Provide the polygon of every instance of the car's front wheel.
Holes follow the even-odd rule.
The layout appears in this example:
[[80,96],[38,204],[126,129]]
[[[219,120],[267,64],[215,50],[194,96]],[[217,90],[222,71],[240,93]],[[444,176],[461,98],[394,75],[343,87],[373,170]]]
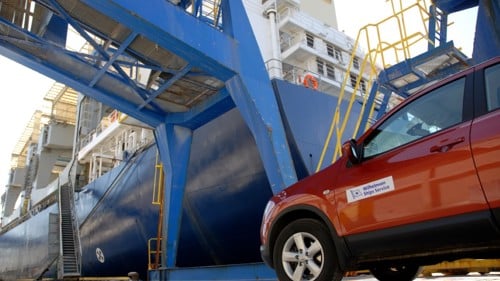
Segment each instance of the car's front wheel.
[[278,236],[274,248],[273,254],[274,266],[279,280],[284,281],[338,281],[342,279],[343,275],[339,268],[336,251],[331,237],[325,225],[318,221],[313,219],[300,219],[291,223],[284,228]]
[[396,266],[378,266],[369,270],[374,276],[374,277],[381,281],[410,281],[416,278],[420,270],[420,267],[416,265],[398,265]]

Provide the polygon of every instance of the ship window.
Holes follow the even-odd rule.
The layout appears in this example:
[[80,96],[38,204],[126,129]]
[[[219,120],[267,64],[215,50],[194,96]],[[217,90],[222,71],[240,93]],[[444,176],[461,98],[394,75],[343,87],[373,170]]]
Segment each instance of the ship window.
[[306,36],[307,46],[312,47],[314,47],[314,36],[312,34],[308,33],[306,33]]
[[328,63],[326,63],[326,67],[327,77],[333,79],[335,79],[335,75],[334,66],[332,64]]
[[355,88],[356,84],[357,76],[354,74],[350,74],[350,82],[352,87]]
[[353,66],[355,69],[359,69],[360,67],[359,63],[359,59],[356,57],[354,57],[353,62]]
[[319,58],[316,58],[317,70],[317,71],[319,74],[324,75],[324,61]]
[[366,82],[362,79],[361,78],[360,85],[360,87],[363,95],[366,91]]
[[327,51],[328,56],[333,57],[335,57],[334,52],[334,48],[332,44],[326,43]]
[[340,49],[338,48],[334,48],[334,55],[337,60],[342,61],[342,53]]

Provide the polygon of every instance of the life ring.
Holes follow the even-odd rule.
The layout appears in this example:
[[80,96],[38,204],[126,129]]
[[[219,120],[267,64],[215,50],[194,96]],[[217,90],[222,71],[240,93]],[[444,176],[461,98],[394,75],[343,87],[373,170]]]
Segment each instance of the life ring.
[[118,112],[117,110],[113,110],[113,112],[109,115],[110,123],[111,123],[115,122],[118,118],[119,113]]
[[303,85],[308,88],[313,88],[311,89],[317,90],[318,88],[318,82],[316,78],[310,74],[306,74],[304,78]]

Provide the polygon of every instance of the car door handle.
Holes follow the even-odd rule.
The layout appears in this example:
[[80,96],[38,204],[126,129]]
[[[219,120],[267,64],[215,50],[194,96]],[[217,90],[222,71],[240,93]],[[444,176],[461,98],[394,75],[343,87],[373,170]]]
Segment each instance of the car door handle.
[[453,146],[457,144],[465,141],[465,137],[461,137],[457,138],[449,140],[448,139],[441,141],[442,142],[438,145],[435,145],[430,148],[430,152],[445,152],[452,148]]

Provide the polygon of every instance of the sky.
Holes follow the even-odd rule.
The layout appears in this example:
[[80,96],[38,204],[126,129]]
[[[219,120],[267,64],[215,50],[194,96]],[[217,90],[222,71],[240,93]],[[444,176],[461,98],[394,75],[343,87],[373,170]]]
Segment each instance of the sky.
[[[336,0],[335,5],[339,30],[356,39],[359,29],[369,24],[374,24],[383,20],[392,14],[392,9],[389,0]],[[477,8],[474,8],[449,15],[448,21],[449,25],[448,30],[448,39],[453,40],[456,47],[461,48],[462,52],[470,57],[472,55],[473,43],[473,39],[475,28],[475,21],[477,13]],[[394,29],[390,28],[386,28],[382,34],[387,36],[390,33],[394,33]],[[405,13],[405,16],[415,16],[414,12],[419,10],[415,8]],[[417,17],[405,22],[409,26],[416,22],[420,22]],[[403,0],[405,8],[417,1]],[[398,0],[394,0],[395,4],[400,2]],[[389,27],[385,23],[382,27]],[[407,27],[408,30],[412,31],[411,27]],[[428,4],[431,1],[427,0]]]
[[[2,138],[0,148],[0,196],[3,192],[3,188],[7,183],[10,166],[11,153],[33,112],[41,103],[43,98],[54,82],[48,78],[0,55],[0,94],[4,97],[0,105],[0,126],[2,133]],[[343,31],[351,37],[356,38],[359,29],[369,23],[376,23],[388,16],[391,12],[390,6],[386,0],[337,0],[335,3],[339,30]],[[449,22],[455,22],[448,29],[448,38],[453,39],[456,46],[461,48],[466,55],[470,56],[472,52],[472,44],[475,25],[476,9],[472,9],[449,16]]]

